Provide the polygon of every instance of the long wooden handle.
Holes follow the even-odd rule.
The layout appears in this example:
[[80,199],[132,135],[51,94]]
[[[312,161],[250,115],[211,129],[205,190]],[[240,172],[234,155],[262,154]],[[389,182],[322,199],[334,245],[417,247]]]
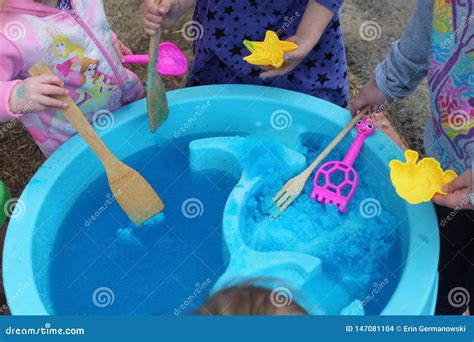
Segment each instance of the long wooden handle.
[[[76,130],[80,134],[103,163],[118,161],[113,154],[112,154],[94,130],[90,123],[82,113],[70,96],[53,96],[58,100],[66,102],[69,106],[65,109],[61,109],[65,116]],[[51,75],[55,75],[44,62],[38,62],[29,69],[30,76]]]
[[345,137],[363,116],[367,114],[370,110],[372,106],[367,106],[356,115],[353,119],[334,139],[323,151],[315,160],[304,172],[310,175],[318,166],[328,155]]
[[[150,39],[149,50],[149,56],[147,76],[147,109],[150,129],[153,133],[157,131],[158,127],[165,121],[168,116],[168,105],[165,88],[161,76],[157,71],[157,67],[159,55],[158,47],[161,39],[161,28],[156,35]],[[161,1],[159,0],[155,0],[155,4],[159,5]]]

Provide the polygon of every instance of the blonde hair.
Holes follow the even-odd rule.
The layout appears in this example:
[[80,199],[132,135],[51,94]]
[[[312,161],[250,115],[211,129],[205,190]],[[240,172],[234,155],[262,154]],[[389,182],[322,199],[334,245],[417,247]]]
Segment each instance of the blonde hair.
[[53,51],[54,55],[58,58],[65,57],[65,56],[60,54],[55,47],[58,44],[62,42],[65,46],[66,52],[66,54],[75,51],[77,54],[77,56],[81,61],[84,57],[84,48],[78,44],[74,44],[70,39],[70,38],[65,35],[58,35],[56,36],[55,36],[52,43],[53,45]]

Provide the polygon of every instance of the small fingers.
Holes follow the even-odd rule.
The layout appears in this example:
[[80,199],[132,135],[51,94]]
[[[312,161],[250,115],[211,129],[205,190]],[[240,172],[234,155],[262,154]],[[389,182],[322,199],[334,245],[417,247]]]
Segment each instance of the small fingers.
[[277,69],[273,69],[262,73],[260,74],[260,78],[264,79],[271,78],[279,76],[286,74],[290,72],[295,68],[297,64],[295,63],[291,63],[293,64],[289,64]]
[[446,206],[445,203],[446,202],[445,197],[447,196],[439,195],[438,194],[433,196],[432,201],[437,204],[442,206]]
[[43,106],[52,109],[64,109],[68,107],[67,103],[63,101],[55,99],[51,97],[45,96],[40,96],[38,100],[38,103]]
[[43,85],[41,92],[43,95],[47,95],[64,96],[68,95],[68,90],[64,88],[47,84],[49,85]]
[[145,15],[149,14],[156,15],[158,16],[160,13],[160,6],[155,3],[155,1],[149,0],[147,2],[146,0],[143,9]]
[[124,45],[122,47],[122,51],[123,55],[130,55],[132,54],[132,50]]
[[152,23],[156,24],[160,24],[162,23],[164,19],[163,15],[159,14],[157,15],[149,13],[145,13],[144,15],[144,19],[149,22]]
[[467,172],[466,172],[456,178],[450,183],[446,185],[443,187],[443,191],[447,193],[451,193],[457,190],[463,189],[464,188],[468,188],[471,180],[471,175]]
[[170,10],[170,5],[166,3],[164,3],[160,5],[158,11],[162,16],[165,16]]
[[469,194],[470,190],[464,190],[460,191],[457,191],[453,193],[449,193],[446,195],[440,195],[438,194],[434,196],[432,200],[437,204],[446,207],[454,209],[455,208],[465,209],[472,208],[470,193]]
[[443,206],[449,208],[454,208],[459,205],[459,201],[456,196],[452,194],[447,194],[449,195],[435,195],[433,198],[433,202],[441,206]]
[[294,50],[296,51],[289,52],[285,54],[284,58],[286,63],[291,63],[302,59],[306,56],[302,54],[298,50]]
[[38,79],[39,83],[44,84],[56,85],[62,87],[64,84],[62,80],[57,76],[53,75],[40,75],[42,76],[38,76]]
[[350,104],[350,113],[351,111],[352,115],[356,115],[358,112],[360,110],[364,108],[369,104],[368,101],[364,101],[366,100],[359,96]]
[[161,28],[161,24],[156,24],[149,21],[146,21],[145,24],[145,33],[150,36],[154,36],[159,32]]
[[123,53],[121,49],[120,48],[116,48],[115,51],[120,60],[124,61],[122,60],[124,60],[123,55]]
[[278,69],[271,69],[269,70],[264,72],[260,74],[260,78],[266,80],[264,79],[275,77],[277,74]]

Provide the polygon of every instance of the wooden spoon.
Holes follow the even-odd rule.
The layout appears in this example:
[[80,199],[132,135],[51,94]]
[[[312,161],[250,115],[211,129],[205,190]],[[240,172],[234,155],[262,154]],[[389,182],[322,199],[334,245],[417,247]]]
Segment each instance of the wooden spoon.
[[[142,224],[150,218],[161,212],[164,208],[163,202],[147,181],[136,171],[122,162],[113,155],[96,133],[91,125],[72,99],[68,96],[56,96],[56,98],[67,103],[69,108],[61,110],[73,126],[89,145],[102,163],[105,169],[111,190],[117,201],[134,224],[138,226]],[[44,62],[40,62],[30,67],[29,72],[32,76],[36,76],[48,74],[54,74]]]
[[[168,118],[169,110],[166,92],[160,73],[156,73],[159,55],[158,49],[161,37],[161,29],[155,36],[150,39],[149,52],[149,58],[147,76],[147,81],[146,85],[147,93],[146,99],[149,122],[151,132],[156,132],[160,125]],[[155,4],[159,5],[162,0],[155,0]]]

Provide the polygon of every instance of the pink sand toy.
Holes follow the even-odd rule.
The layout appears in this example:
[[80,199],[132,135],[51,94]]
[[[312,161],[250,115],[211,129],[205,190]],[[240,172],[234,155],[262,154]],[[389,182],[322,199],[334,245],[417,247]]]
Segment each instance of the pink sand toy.
[[[188,68],[188,63],[187,59],[183,53],[175,44],[169,42],[165,42],[159,45],[158,54],[159,55],[157,69],[158,73],[164,76],[183,76],[187,72]],[[125,55],[123,58],[123,62],[129,64],[148,64],[149,59],[149,55]]]
[[354,194],[358,183],[358,176],[355,170],[352,166],[358,155],[363,145],[366,138],[374,133],[375,127],[371,120],[363,119],[357,123],[356,128],[358,134],[342,162],[340,161],[332,161],[324,164],[317,172],[314,179],[314,188],[311,194],[311,198],[315,199],[322,203],[333,204],[337,206],[341,212],[346,213],[348,205]]

